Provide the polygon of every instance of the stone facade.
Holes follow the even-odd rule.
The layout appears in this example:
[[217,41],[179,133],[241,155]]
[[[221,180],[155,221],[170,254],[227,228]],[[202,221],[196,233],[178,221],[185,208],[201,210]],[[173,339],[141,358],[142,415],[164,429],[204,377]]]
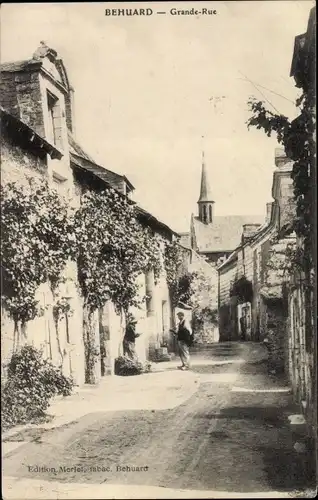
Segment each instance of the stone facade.
[[[317,307],[317,301],[315,292],[317,265],[316,257],[317,249],[317,234],[315,230],[316,235],[312,235],[312,248],[306,248],[301,237],[297,237],[297,249],[301,252],[312,252],[314,265],[312,269],[308,266],[301,270],[295,269],[291,277],[288,288],[289,318],[288,326],[290,331],[289,344],[290,353],[289,362],[289,373],[296,401],[301,404],[303,412],[309,425],[308,428],[312,436],[317,440],[317,317],[316,313]],[[297,87],[302,89],[312,108],[313,118],[313,123],[316,123],[316,6],[310,10],[306,32],[295,37],[293,58],[292,56],[290,75],[294,80]],[[315,206],[317,202],[316,192],[317,184],[316,158],[314,156],[310,169],[310,190],[307,195],[312,200],[313,208],[311,216],[312,227],[315,228],[317,224]],[[314,131],[312,139],[316,156],[316,139]],[[301,117],[297,117],[291,125],[295,126]]]
[[[218,267],[219,277],[220,303],[220,338],[230,340],[243,338],[247,340],[261,341],[265,339],[271,330],[277,342],[277,352],[286,351],[285,335],[286,329],[286,305],[282,292],[282,285],[284,278],[280,268],[284,268],[285,255],[287,246],[295,241],[294,235],[282,240],[279,236],[282,229],[290,219],[294,210],[292,199],[292,186],[291,171],[292,165],[286,156],[282,156],[282,151],[278,149],[275,153],[276,170],[273,175],[272,195],[275,202],[267,205],[267,220],[263,226],[244,227],[241,244],[224,263]],[[250,297],[244,295],[244,289],[251,290]],[[281,254],[283,262],[274,263]],[[277,316],[277,321],[272,319]]]
[[[298,273],[294,272],[289,284],[288,303],[289,308],[288,327],[290,333],[289,338],[289,376],[295,398],[297,402],[301,404],[302,409],[307,418],[313,432],[316,424],[315,403],[316,393],[315,388],[316,372],[315,343],[315,333],[313,338],[309,338],[306,331],[308,327],[306,323],[308,316],[308,310],[313,302],[313,298],[307,295],[313,295],[313,291],[307,290],[303,273]],[[315,325],[312,325],[313,330]]]
[[[190,322],[191,319],[195,342],[201,344],[210,344],[219,341],[219,333],[217,312],[218,308],[218,274],[216,269],[199,254],[193,250],[180,244],[180,246],[183,250],[183,265],[180,271],[180,275],[195,273],[195,277],[191,285],[193,293],[191,297],[191,307],[192,311],[182,310]],[[206,314],[201,314],[204,310]]]
[[218,306],[219,310],[219,325],[220,339],[221,341],[228,340],[237,340],[237,318],[236,309],[237,301],[230,296],[231,288],[236,276],[237,268],[237,255],[236,258],[232,258],[231,262],[228,262],[226,266],[219,268],[218,280],[219,298],[219,302]]
[[[27,181],[27,177],[46,177],[53,188],[70,200],[75,196],[72,172],[70,165],[67,132],[65,101],[64,97],[67,91],[62,83],[59,72],[53,70],[56,53],[46,49],[41,57],[20,63],[5,64],[0,67],[3,75],[1,91],[5,108],[2,114],[8,126],[2,128],[2,146],[1,151],[2,183],[17,182],[22,185]],[[27,342],[43,350],[44,355],[63,368],[63,373],[74,377],[76,383],[80,385],[84,382],[84,354],[82,337],[78,333],[82,328],[81,320],[82,306],[77,284],[77,267],[69,263],[65,271],[66,283],[61,285],[57,295],[61,297],[67,297],[73,311],[71,315],[57,325],[53,318],[53,308],[55,301],[48,284],[41,286],[38,292],[38,299],[45,312],[42,316],[27,323]],[[14,323],[3,310],[2,319],[3,363],[7,362],[12,352],[13,342]],[[50,110],[49,95],[54,98],[55,110]]]
[[[50,185],[74,207],[79,206],[82,192],[87,188],[94,189],[110,186],[129,199],[134,188],[127,178],[96,164],[92,158],[84,152],[74,139],[73,92],[63,63],[55,51],[42,44],[30,60],[14,63],[4,63],[1,67],[2,74],[1,89],[4,107],[0,108],[1,116],[2,145],[1,149],[2,183],[14,182],[25,183],[28,177],[46,177]],[[26,341],[42,349],[44,355],[62,368],[65,375],[72,375],[79,386],[85,382],[85,367],[83,333],[83,323],[85,314],[77,280],[77,265],[70,262],[64,271],[65,282],[58,291],[58,296],[66,298],[73,312],[56,326],[53,316],[53,308],[55,301],[48,284],[42,285],[38,291],[38,301],[45,309],[44,315],[28,322]],[[146,290],[150,298],[140,310],[134,311],[138,322],[137,329],[143,333],[136,345],[141,362],[147,359],[153,350],[164,343],[172,323],[172,313],[166,277],[163,271],[158,282],[154,283],[153,272],[138,277],[141,297]],[[122,351],[122,342],[125,325],[122,316],[116,313],[113,304],[109,301],[102,310],[95,312],[93,323],[94,343],[100,353],[94,367],[96,383],[103,375],[114,374],[114,360]],[[12,354],[14,338],[14,323],[2,309],[1,323],[2,355],[3,368]],[[142,225],[150,226],[162,239],[162,261],[164,242],[174,238],[173,231],[150,214],[136,206],[138,219]]]
[[198,202],[198,216],[191,214],[190,233],[181,233],[181,241],[184,246],[193,250],[213,266],[215,266],[226,260],[240,243],[241,235],[243,226],[250,227],[258,226],[263,223],[264,217],[260,216],[245,216],[237,215],[221,216],[216,214],[216,205],[213,199],[212,192],[210,188],[205,160],[203,154],[202,163],[202,168],[200,194]]

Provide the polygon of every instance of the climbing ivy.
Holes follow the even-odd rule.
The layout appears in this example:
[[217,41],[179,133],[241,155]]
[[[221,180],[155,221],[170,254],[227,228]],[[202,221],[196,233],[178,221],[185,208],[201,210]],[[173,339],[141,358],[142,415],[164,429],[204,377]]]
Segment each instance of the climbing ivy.
[[278,142],[283,145],[287,156],[293,161],[293,166],[292,173],[294,196],[296,204],[296,212],[291,229],[304,240],[304,246],[307,250],[306,255],[307,262],[303,262],[305,266],[313,267],[313,238],[315,227],[313,208],[315,200],[314,191],[315,147],[314,136],[316,127],[314,117],[314,110],[315,102],[312,91],[306,88],[296,103],[300,113],[297,119],[291,121],[285,116],[274,113],[266,109],[264,103],[251,98],[248,103],[252,115],[247,123],[248,128],[252,126],[263,130],[269,136],[276,132]]
[[[98,353],[93,343],[93,315],[96,310],[102,307],[108,299],[112,300],[118,312],[122,311],[127,312],[130,306],[138,306],[144,298],[140,296],[136,279],[142,273],[153,269],[157,281],[161,273],[160,240],[149,227],[144,227],[138,222],[134,207],[123,197],[113,189],[108,188],[101,192],[87,191],[82,197],[80,207],[76,210],[70,208],[68,203],[43,179],[28,178],[26,184],[10,183],[1,186],[2,274],[2,304],[15,322],[15,333],[20,323],[22,333],[27,322],[43,312],[35,295],[40,285],[49,282],[54,296],[57,297],[58,286],[63,280],[63,272],[69,259],[78,262],[78,274],[80,289],[84,298],[84,307],[87,313],[84,320],[84,337],[86,352],[88,382]],[[59,317],[69,311],[68,304],[57,301],[53,309],[53,315],[58,330]]]
[[68,207],[66,201],[61,198],[56,191],[50,188],[47,181],[28,178],[26,184],[12,182],[1,186],[1,222],[2,242],[1,253],[2,275],[2,302],[6,310],[16,323],[24,324],[42,313],[36,298],[36,293],[39,286],[44,283],[49,282],[54,290],[61,280],[67,260],[75,256],[72,213]]
[[183,266],[184,260],[182,247],[179,245],[177,241],[166,243],[164,254],[164,265],[166,272],[168,286],[173,307],[177,307],[178,303],[181,302],[188,304],[193,293],[192,287],[191,287],[194,277],[193,273],[186,272]]
[[167,243],[165,247],[164,256],[164,263],[166,274],[168,286],[171,286],[176,280],[180,273],[181,268],[183,263],[183,259],[182,248],[175,239],[174,241]]
[[240,303],[248,302],[252,302],[253,296],[253,286],[251,282],[244,276],[240,276],[242,277],[235,279],[235,280],[232,285],[230,291],[230,296],[233,297],[237,297]]
[[126,315],[130,307],[138,307],[145,298],[140,295],[137,280],[139,275],[153,269],[157,279],[161,272],[160,255],[160,243],[151,230],[142,226],[137,219],[134,206],[125,198],[113,189],[109,187],[99,192],[88,190],[81,196],[81,204],[76,213],[74,228],[78,252],[78,280],[84,300],[84,327],[83,331],[86,363],[85,379],[87,383],[95,383],[94,366],[100,353],[95,344],[95,311],[103,307],[108,300],[112,301],[118,313]]
[[288,251],[292,260],[295,277],[302,275],[305,307],[305,323],[306,349],[311,351],[315,335],[314,326],[314,304],[315,258],[316,254],[315,241],[316,224],[314,207],[316,203],[316,152],[315,137],[316,127],[315,112],[316,100],[314,43],[306,43],[300,56],[296,85],[301,89],[302,93],[295,106],[299,109],[299,115],[295,120],[291,121],[285,116],[268,111],[265,107],[263,102],[254,100],[248,101],[252,115],[247,123],[248,127],[253,126],[264,131],[269,137],[274,132],[277,136],[278,142],[283,145],[287,157],[293,161],[292,177],[296,207],[296,215],[290,230],[295,232],[297,236],[297,247]]
[[149,228],[144,228],[137,220],[134,206],[113,189],[108,188],[100,192],[87,191],[83,194],[80,207],[77,211],[75,217],[75,230],[78,252],[78,272],[79,282],[86,305],[91,312],[102,307],[108,299],[112,300],[118,311],[122,310],[126,312],[132,306],[140,306],[140,300],[138,286],[136,279],[142,273],[154,268],[156,277],[160,275],[161,270],[160,259],[160,243]]

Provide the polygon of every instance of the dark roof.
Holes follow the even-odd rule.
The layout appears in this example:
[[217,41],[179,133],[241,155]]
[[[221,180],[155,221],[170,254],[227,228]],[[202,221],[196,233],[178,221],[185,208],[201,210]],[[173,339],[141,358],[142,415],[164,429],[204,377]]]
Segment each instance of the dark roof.
[[68,130],[68,138],[70,149],[70,153],[71,159],[75,164],[81,168],[86,170],[92,173],[104,181],[111,184],[115,181],[124,180],[127,186],[129,191],[134,190],[134,187],[130,181],[125,176],[109,170],[104,167],[99,165],[95,162],[91,156],[86,153],[74,138]]
[[[39,70],[44,70],[49,76],[55,80],[55,84],[59,86],[61,90],[68,92],[72,89],[71,88],[65,67],[63,61],[57,57],[57,53],[55,50],[51,49],[41,42],[41,46],[33,55],[32,59],[20,60],[22,61],[5,62],[0,65],[1,72],[17,72]],[[54,66],[57,71],[58,77],[45,67],[44,60],[47,58]],[[43,52],[40,55],[39,50]]]
[[70,131],[68,131],[68,140],[70,148],[70,152],[75,154],[85,159],[94,163],[94,162],[93,158],[88,155],[75,140]]
[[162,222],[150,213],[141,207],[137,205],[136,204],[135,210],[138,217],[140,221],[143,221],[147,223],[160,230],[163,230],[177,236],[178,234],[168,226]]
[[232,216],[215,216],[212,224],[203,224],[198,217],[193,217],[193,225],[197,247],[200,253],[224,252],[233,251],[240,243],[244,224],[260,223],[261,225],[264,221],[264,216],[244,216],[236,215]]
[[294,50],[291,67],[290,74],[290,76],[294,76],[296,72],[300,54],[301,50],[304,48],[306,37],[306,33],[302,34],[295,37],[294,46]]
[[198,203],[207,202],[212,202],[213,198],[207,175],[206,166],[204,162],[204,157],[203,159],[202,168],[201,179],[200,196],[198,202]]
[[0,111],[3,122],[5,124],[12,127],[15,133],[19,133],[24,135],[33,148],[41,150],[50,155],[52,159],[61,159],[63,155],[61,151],[52,144],[43,138],[38,134],[30,127],[20,119],[12,115],[0,105]]
[[37,67],[41,67],[42,65],[42,61],[37,60],[33,59],[29,59],[27,60],[18,61],[12,62],[7,62],[0,64],[0,68],[2,72],[13,72],[22,71],[32,67],[36,68]]
[[316,58],[316,53],[315,49],[316,45],[316,7],[313,7],[310,11],[306,32],[295,37],[293,54],[290,73],[290,76],[294,77],[297,86],[301,88],[304,84],[306,88],[309,82],[314,83],[315,66]]
[[179,233],[180,238],[179,243],[184,247],[190,249],[191,247],[191,236],[189,232],[185,232],[183,233]]
[[[86,153],[68,130],[68,137],[69,141],[71,162],[78,167],[91,173],[99,178],[109,186],[114,187],[114,180],[124,180],[130,189],[131,190],[135,188],[126,177],[109,170],[99,165],[93,160],[91,156]],[[145,210],[131,201],[131,203],[135,205],[136,214],[139,220],[157,229],[166,231],[177,236],[177,233],[150,213]]]

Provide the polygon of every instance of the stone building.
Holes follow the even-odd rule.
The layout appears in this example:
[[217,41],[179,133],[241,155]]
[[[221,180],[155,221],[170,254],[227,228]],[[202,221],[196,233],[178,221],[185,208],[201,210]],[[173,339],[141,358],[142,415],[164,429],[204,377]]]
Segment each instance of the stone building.
[[199,344],[208,344],[218,342],[219,338],[219,334],[217,318],[218,300],[218,274],[217,269],[202,256],[193,250],[184,246],[181,237],[178,244],[183,248],[184,256],[184,264],[181,273],[194,273],[195,277],[191,285],[193,293],[191,297],[191,306],[192,312],[187,312],[188,319],[191,318],[195,342]]
[[[2,98],[1,117],[2,146],[1,151],[2,183],[15,182],[22,183],[27,182],[27,177],[44,176],[51,186],[74,207],[80,206],[81,195],[87,187],[95,190],[109,185],[135,205],[137,218],[143,226],[150,227],[161,238],[162,260],[165,241],[170,241],[177,235],[170,228],[137,205],[131,200],[134,187],[127,178],[97,164],[76,141],[74,134],[74,91],[70,85],[64,64],[55,51],[42,44],[30,60],[2,64],[1,94]],[[38,292],[39,303],[45,308],[44,314],[29,322],[25,341],[43,349],[44,355],[63,368],[64,374],[73,376],[78,385],[84,383],[85,365],[83,335],[83,300],[79,292],[76,263],[69,262],[65,271],[65,283],[60,286],[59,295],[68,301],[74,313],[58,324],[58,332],[53,319],[54,298],[48,285],[41,286]],[[157,284],[152,271],[145,276],[140,276],[140,294],[147,292],[148,300],[143,309],[135,311],[138,322],[137,328],[144,333],[136,343],[141,360],[146,359],[168,334],[171,324],[172,312],[164,270]],[[109,301],[102,311],[95,311],[95,343],[100,349],[100,355],[95,366],[95,378],[97,382],[101,376],[114,371],[114,359],[120,352],[124,326],[115,311],[113,304]],[[14,323],[2,309],[2,366],[10,359],[14,345]]]
[[276,332],[276,337],[281,339],[281,349],[285,352],[287,309],[282,287],[287,271],[285,267],[287,246],[293,245],[295,241],[294,235],[282,237],[282,232],[293,216],[294,212],[293,189],[291,176],[292,164],[287,158],[283,150],[276,148],[275,155],[276,168],[273,175],[272,194],[274,201],[267,204],[267,215],[265,223],[261,226],[250,227],[242,232],[241,243],[228,258],[218,267],[219,279],[219,317],[220,339],[225,340],[236,340],[244,337],[247,340],[262,341],[271,329]]
[[198,201],[198,215],[191,214],[190,232],[180,234],[181,238],[181,244],[196,251],[200,255],[213,265],[215,265],[228,257],[240,242],[242,227],[263,223],[264,217],[260,216],[244,216],[236,215],[224,216],[216,214],[216,206],[209,181],[205,158],[203,152],[202,159],[202,164],[200,194]]
[[[226,260],[240,244],[243,229],[245,235],[249,235],[259,228],[264,220],[263,216],[248,216],[234,215],[224,216],[216,214],[214,197],[210,186],[204,153],[203,152],[200,190],[198,202],[198,215],[191,214],[190,232],[179,233],[180,237],[180,244],[184,247],[190,250],[197,256],[196,260],[196,265],[192,264],[192,269],[196,268],[201,272],[205,273],[211,282],[211,297],[205,297],[202,303],[202,308],[207,307],[212,311],[217,310],[219,303],[221,290],[218,284],[218,273],[216,269],[217,265]],[[204,328],[205,332],[202,337],[206,339],[219,339],[219,327],[213,323]],[[233,264],[234,274],[235,272],[235,265]]]
[[[43,42],[30,60],[2,64],[1,69],[2,125],[2,136],[1,159],[2,183],[12,182],[27,183],[27,177],[44,176],[51,186],[72,200],[75,196],[68,141],[68,127],[72,128],[73,119],[72,112],[71,91],[64,66],[54,50],[47,48]],[[43,285],[38,292],[38,299],[41,306],[45,307],[45,314],[29,322],[27,336],[24,340],[44,350],[44,355],[52,359],[55,364],[63,366],[63,372],[67,375],[72,374],[78,384],[84,383],[84,350],[82,338],[78,333],[82,327],[80,319],[81,301],[76,285],[76,270],[70,263],[65,270],[66,282],[59,291],[60,296],[66,297],[75,312],[67,321],[60,323],[57,332],[53,316],[54,299],[48,285]],[[13,346],[14,324],[2,309],[2,346],[3,362],[10,357]]]
[[[136,351],[141,362],[154,357],[155,351],[169,338],[169,331],[172,325],[172,309],[164,268],[159,280],[155,283],[154,274],[151,270],[145,275],[139,276],[138,281],[140,298],[147,294],[148,299],[138,308],[130,309],[137,321],[137,331],[143,334],[136,341]],[[137,219],[143,227],[150,228],[160,238],[162,266],[165,242],[171,241],[176,237],[176,233],[165,224],[138,205],[132,200],[134,187],[126,177],[109,170],[97,164],[90,155],[88,155],[69,132],[70,153],[76,191],[79,196],[88,188],[99,191],[106,187],[111,187],[117,190],[122,196],[126,197],[135,208]],[[108,301],[103,310],[99,311],[98,322],[96,319],[96,335],[95,342],[101,349],[101,361],[96,366],[96,378],[114,372],[113,360],[121,353],[122,335],[123,326],[120,316],[116,314],[112,302]]]
[[[312,236],[312,248],[305,247],[303,238],[297,236],[297,250],[300,255],[307,252],[312,254],[313,267],[303,266],[301,270],[294,269],[288,287],[289,321],[289,350],[290,354],[289,363],[289,372],[295,398],[302,407],[303,412],[309,425],[309,429],[312,436],[317,436],[317,320],[316,310],[317,306],[315,290],[317,266],[317,231]],[[306,31],[295,37],[290,76],[294,79],[296,86],[302,90],[308,104],[308,108],[312,107],[313,122],[316,123],[316,7],[313,7],[310,12]],[[310,168],[310,190],[308,195],[313,207],[311,214],[311,223],[313,228],[317,227],[316,213],[317,195],[316,150],[315,129],[313,130],[312,145],[314,151]],[[303,122],[303,116],[299,115],[291,124],[293,129],[297,132],[299,122]],[[311,260],[305,258],[305,262]]]

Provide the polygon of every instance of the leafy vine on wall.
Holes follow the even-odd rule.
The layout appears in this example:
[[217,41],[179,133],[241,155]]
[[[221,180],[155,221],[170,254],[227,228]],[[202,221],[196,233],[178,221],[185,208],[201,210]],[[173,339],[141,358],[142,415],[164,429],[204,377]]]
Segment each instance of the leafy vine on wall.
[[315,164],[315,157],[316,151],[314,139],[315,130],[314,109],[315,102],[311,91],[304,91],[300,98],[297,100],[296,105],[299,109],[300,113],[297,119],[291,121],[285,116],[267,110],[263,102],[251,98],[248,103],[252,114],[247,123],[247,127],[255,127],[262,130],[270,137],[272,133],[276,133],[278,142],[283,145],[286,154],[293,162],[293,166],[292,173],[294,196],[296,204],[296,211],[291,228],[303,241],[306,252],[304,266],[313,267],[313,236],[315,228],[314,216],[312,208],[315,200],[313,183]]
[[173,308],[177,307],[178,303],[181,302],[188,304],[193,293],[192,284],[195,274],[187,272],[183,267],[184,263],[184,259],[182,247],[178,243],[177,241],[173,241],[166,244],[164,255],[164,265],[166,272],[167,279],[172,305]]
[[78,252],[78,274],[80,287],[87,307],[92,311],[102,307],[109,299],[113,301],[118,311],[122,310],[127,311],[132,305],[137,307],[140,303],[138,284],[136,280],[140,274],[146,272],[152,268],[157,278],[161,272],[159,242],[149,228],[145,228],[137,221],[134,206],[131,205],[112,188],[108,188],[101,192],[86,191],[82,196],[81,205],[75,216],[75,230]]
[[27,322],[44,313],[35,296],[40,285],[49,282],[54,290],[61,280],[67,260],[75,257],[72,215],[66,202],[53,190],[49,188],[48,181],[28,178],[26,185],[13,182],[1,186],[1,221],[2,241],[1,254],[2,276],[2,304],[14,321],[16,329],[19,324],[23,332]]
[[[59,285],[63,281],[64,270],[69,259],[77,262],[79,283],[87,314],[83,324],[87,326],[85,335],[87,360],[87,380],[89,380],[97,353],[93,340],[93,315],[98,309],[103,307],[107,300],[112,300],[118,312],[127,312],[130,306],[139,306],[145,297],[140,297],[139,288],[136,280],[139,275],[153,268],[156,281],[160,277],[162,266],[160,256],[160,240],[150,228],[142,226],[137,220],[134,207],[114,190],[110,188],[98,193],[90,191],[84,192],[80,206],[76,211],[44,180],[33,179],[27,179],[27,186],[17,183],[9,183],[1,186],[2,268],[2,304],[14,321],[16,326],[20,325],[23,332],[27,322],[43,313],[36,296],[39,286],[48,282],[55,297]],[[54,318],[57,323],[62,310],[57,302],[53,311]]]

